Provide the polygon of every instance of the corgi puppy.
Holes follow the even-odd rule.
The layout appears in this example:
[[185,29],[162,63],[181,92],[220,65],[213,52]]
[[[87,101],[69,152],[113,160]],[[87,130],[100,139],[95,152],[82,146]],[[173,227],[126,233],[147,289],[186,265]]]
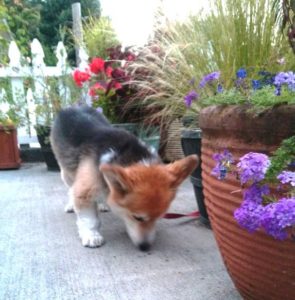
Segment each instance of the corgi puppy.
[[106,198],[108,207],[124,221],[127,232],[135,246],[144,251],[149,249],[155,237],[155,224],[165,213],[175,196],[177,188],[182,182],[197,166],[199,160],[195,154],[167,165],[162,164],[155,150],[150,149],[133,135],[126,131],[112,127],[103,115],[90,107],[71,107],[61,111],[57,117],[52,128],[50,139],[53,150],[61,169],[61,178],[69,188],[69,202],[64,210],[68,212],[74,211],[77,216],[78,233],[82,241],[82,245],[88,247],[98,247],[102,245],[104,240],[99,232],[100,224],[96,203],[99,198]]

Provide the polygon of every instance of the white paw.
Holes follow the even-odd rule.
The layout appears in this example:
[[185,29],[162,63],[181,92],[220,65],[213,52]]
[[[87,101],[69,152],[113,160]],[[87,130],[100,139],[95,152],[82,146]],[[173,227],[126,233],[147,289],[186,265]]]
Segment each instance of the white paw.
[[74,212],[74,208],[72,203],[69,202],[65,205],[64,210],[66,213],[73,213]]
[[97,207],[100,212],[108,212],[110,210],[107,204],[105,203],[99,203],[98,202]]
[[87,232],[83,232],[83,234],[80,233],[80,236],[82,241],[82,245],[85,247],[89,247],[93,248],[101,246],[104,242],[104,238],[101,236],[99,232],[95,231],[89,231]]

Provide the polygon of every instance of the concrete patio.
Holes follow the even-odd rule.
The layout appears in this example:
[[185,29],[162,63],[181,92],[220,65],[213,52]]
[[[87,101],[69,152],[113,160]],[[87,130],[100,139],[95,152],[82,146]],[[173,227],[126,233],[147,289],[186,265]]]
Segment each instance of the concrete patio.
[[[46,171],[45,164],[23,164],[20,170],[0,171],[0,299],[33,300],[81,299],[94,300],[203,300],[215,299],[234,300],[241,299],[230,279],[223,264],[211,230],[197,220],[188,219],[168,220],[161,220],[158,225],[158,234],[154,245],[150,252],[141,252],[132,245],[124,230],[121,221],[110,212],[102,214],[102,233],[107,243],[101,248],[91,249],[82,247],[77,234],[74,214],[64,214],[63,208],[67,198],[67,193],[58,173]],[[174,212],[191,212],[197,208],[190,182],[186,181],[181,187],[174,203],[170,210]]]

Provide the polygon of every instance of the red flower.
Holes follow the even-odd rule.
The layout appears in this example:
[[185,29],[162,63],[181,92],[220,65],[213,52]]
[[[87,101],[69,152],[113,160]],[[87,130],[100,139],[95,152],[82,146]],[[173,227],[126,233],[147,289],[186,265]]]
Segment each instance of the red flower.
[[78,87],[82,87],[83,86],[83,82],[88,81],[90,78],[90,74],[86,72],[81,71],[77,69],[76,69],[73,74],[73,78],[75,82]]
[[105,62],[102,58],[93,58],[90,64],[89,65],[90,69],[92,73],[97,74],[103,71],[104,70],[104,66]]
[[89,91],[89,95],[93,97],[97,95],[98,90],[103,90],[104,92],[105,88],[99,83],[95,83],[92,87],[90,87]]
[[112,75],[113,68],[109,66],[108,66],[105,71],[105,72],[108,77],[111,77]]
[[121,89],[122,87],[122,86],[119,82],[115,82],[114,85],[114,87],[117,91],[117,89]]

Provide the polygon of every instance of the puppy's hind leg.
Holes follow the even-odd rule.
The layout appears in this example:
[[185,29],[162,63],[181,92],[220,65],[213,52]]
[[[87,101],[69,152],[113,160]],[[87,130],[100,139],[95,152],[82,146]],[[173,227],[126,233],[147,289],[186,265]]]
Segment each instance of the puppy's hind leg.
[[[65,185],[69,188],[73,183],[73,181],[69,175],[61,168],[61,178]],[[70,192],[69,193],[69,199],[67,204],[65,205],[64,210],[65,212],[69,213],[73,213],[74,211],[74,207],[73,198]]]
[[74,204],[73,197],[71,191],[72,190],[69,190],[68,197],[68,201],[64,208],[64,211],[67,213],[73,213],[74,211]]
[[82,241],[82,245],[88,247],[98,247],[102,245],[104,240],[99,232],[100,222],[98,217],[98,213],[96,207],[96,199],[99,192],[99,183],[97,173],[97,168],[94,162],[90,157],[81,161],[76,174],[75,181],[71,189],[71,193],[74,203],[74,208],[77,215],[77,220],[78,232],[80,237]]

